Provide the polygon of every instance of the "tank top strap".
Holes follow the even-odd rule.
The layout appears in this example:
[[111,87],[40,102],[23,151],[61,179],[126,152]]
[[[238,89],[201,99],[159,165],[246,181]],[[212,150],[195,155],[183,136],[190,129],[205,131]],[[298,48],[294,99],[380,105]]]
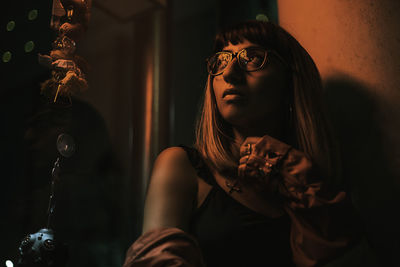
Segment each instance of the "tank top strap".
[[182,144],[177,146],[180,147],[184,149],[188,156],[189,160],[196,171],[197,175],[203,180],[210,185],[214,186],[216,185],[216,181],[215,181],[211,172],[207,165],[204,161],[201,155],[198,151],[197,149]]

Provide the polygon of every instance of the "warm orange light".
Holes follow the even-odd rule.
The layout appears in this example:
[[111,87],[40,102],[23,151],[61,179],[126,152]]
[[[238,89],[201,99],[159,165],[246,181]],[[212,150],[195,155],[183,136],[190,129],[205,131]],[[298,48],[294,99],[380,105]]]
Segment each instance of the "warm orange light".
[[146,62],[145,64],[147,68],[146,71],[146,82],[145,89],[146,87],[145,98],[145,122],[144,137],[143,160],[144,164],[143,168],[143,172],[145,175],[145,177],[148,177],[150,173],[150,163],[152,135],[153,108],[153,91],[154,83],[153,85],[154,77],[154,68],[153,57],[149,50],[145,58]]

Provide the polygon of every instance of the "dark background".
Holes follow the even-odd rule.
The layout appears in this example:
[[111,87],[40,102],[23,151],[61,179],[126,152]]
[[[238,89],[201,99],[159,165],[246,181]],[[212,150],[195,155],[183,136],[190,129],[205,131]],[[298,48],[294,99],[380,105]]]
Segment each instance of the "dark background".
[[[67,133],[74,137],[77,149],[76,154],[62,162],[62,171],[55,222],[56,234],[68,244],[70,252],[69,266],[121,266],[126,249],[140,233],[143,197],[150,163],[157,153],[167,146],[192,143],[195,119],[206,79],[205,58],[211,54],[213,36],[221,26],[246,19],[253,19],[259,14],[266,14],[271,21],[278,22],[278,3],[274,1],[231,1],[225,0],[185,1],[181,0],[161,1],[93,1],[92,16],[86,36],[78,45],[78,53],[88,60],[92,68],[88,76],[89,90],[73,98],[73,106],[66,108],[53,107],[40,94],[40,83],[49,78],[49,71],[37,64],[37,53],[48,54],[55,35],[49,27],[52,1],[24,1],[5,2],[5,11],[1,17],[1,57],[7,50],[13,54],[9,62],[1,61],[1,172],[0,267],[9,259],[15,262],[20,241],[26,234],[35,232],[45,226],[51,169],[58,155],[55,144],[59,133]],[[334,266],[384,266],[383,261],[393,262],[399,247],[396,215],[399,188],[396,150],[398,139],[390,150],[385,139],[389,132],[398,132],[398,117],[373,95],[366,84],[349,74],[324,79],[327,104],[343,153],[345,173],[354,195],[355,203],[366,225],[369,242],[363,244]],[[160,122],[151,131],[152,148],[147,155],[145,121],[148,114],[144,104],[148,96],[148,82],[144,79],[149,72],[159,81],[160,99],[154,104],[158,109]],[[153,62],[157,37],[160,48],[160,76],[155,75]],[[36,47],[30,52],[24,52],[24,44],[32,40]],[[28,13],[36,8],[38,17],[29,21]],[[5,29],[10,20],[16,21],[12,32]],[[385,114],[386,123],[384,128],[377,114]],[[390,89],[384,87],[374,93],[379,95]],[[154,34],[157,24],[161,29],[161,35]]]

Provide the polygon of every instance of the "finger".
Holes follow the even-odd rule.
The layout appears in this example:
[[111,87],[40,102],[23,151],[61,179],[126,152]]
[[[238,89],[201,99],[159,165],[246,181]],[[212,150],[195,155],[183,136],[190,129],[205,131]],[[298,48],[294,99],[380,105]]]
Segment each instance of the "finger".
[[255,144],[248,143],[244,143],[240,148],[240,156],[250,155],[253,150],[253,145]]
[[254,145],[260,140],[260,137],[247,137],[243,142],[240,148],[241,153],[247,153],[249,148],[249,143],[252,150],[254,149]]
[[262,138],[258,137],[247,137],[243,142],[242,144],[246,144],[248,143],[255,144]]
[[244,155],[244,156],[240,158],[239,163],[240,164],[246,164],[248,161],[250,156],[248,155]]
[[246,164],[240,164],[238,167],[238,176],[240,177],[244,177],[246,176],[246,172],[247,166]]
[[242,164],[238,166],[238,176],[244,178],[242,177],[251,178],[256,178],[260,177],[261,174],[259,168],[252,166],[251,166],[247,164]]

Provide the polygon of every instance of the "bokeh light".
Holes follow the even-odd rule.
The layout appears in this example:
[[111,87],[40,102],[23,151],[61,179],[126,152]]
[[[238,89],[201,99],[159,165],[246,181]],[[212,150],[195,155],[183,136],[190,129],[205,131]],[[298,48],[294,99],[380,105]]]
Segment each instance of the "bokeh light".
[[36,19],[38,15],[38,10],[36,9],[32,9],[34,10],[30,10],[28,14],[28,19],[31,20],[31,21]]
[[268,15],[263,14],[259,14],[256,16],[256,20],[261,21],[263,21],[268,22],[269,20],[267,16]]
[[27,43],[26,41],[24,48],[25,52],[27,52],[27,53],[32,51],[34,49],[35,45],[33,41],[28,41]]
[[11,60],[12,56],[11,52],[9,51],[8,51],[4,53],[2,57],[2,61],[5,63],[9,62]]
[[16,23],[15,25],[15,21],[12,20],[8,22],[6,28],[7,31],[13,31],[15,27]]

